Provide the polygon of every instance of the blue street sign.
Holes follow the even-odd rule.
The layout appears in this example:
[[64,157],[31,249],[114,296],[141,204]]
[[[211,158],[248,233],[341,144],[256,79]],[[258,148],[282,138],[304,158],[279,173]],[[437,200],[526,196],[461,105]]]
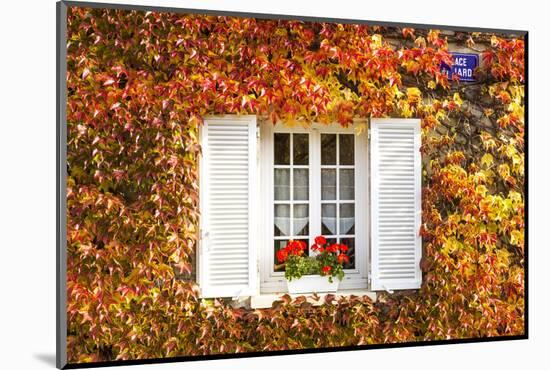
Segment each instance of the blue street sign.
[[460,81],[475,82],[474,72],[475,68],[477,68],[479,64],[479,58],[477,54],[459,53],[451,53],[453,59],[453,63],[452,67],[451,67],[444,63],[441,64],[441,73],[447,73],[448,79],[452,79],[453,74],[459,75]]

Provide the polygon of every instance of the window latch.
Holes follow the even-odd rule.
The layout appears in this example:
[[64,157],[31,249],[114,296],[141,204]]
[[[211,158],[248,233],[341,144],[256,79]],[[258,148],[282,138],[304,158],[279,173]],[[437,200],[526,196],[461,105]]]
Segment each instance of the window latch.
[[387,293],[392,294],[394,293],[394,291],[390,289],[389,289],[384,285],[382,285],[382,287]]
[[231,300],[237,301],[239,300],[243,292],[242,288],[241,290],[238,291],[236,296],[231,298],[233,299]]
[[209,231],[207,231],[203,230],[202,232],[201,230],[201,238],[202,244],[206,246],[206,251],[209,252],[210,250],[210,245],[208,241],[209,235],[210,235]]

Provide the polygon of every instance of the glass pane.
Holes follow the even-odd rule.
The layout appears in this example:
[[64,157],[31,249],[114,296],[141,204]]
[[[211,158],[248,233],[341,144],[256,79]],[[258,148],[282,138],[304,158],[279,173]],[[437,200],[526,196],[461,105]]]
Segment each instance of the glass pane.
[[336,169],[322,169],[321,172],[322,196],[322,200],[336,200]]
[[321,134],[321,165],[336,165],[336,134]]
[[337,243],[337,239],[335,238],[326,238],[328,246],[329,245],[336,243]]
[[340,204],[340,213],[339,218],[340,224],[339,235],[351,235],[355,234],[355,230],[354,226],[355,226],[354,204]]
[[355,238],[342,238],[340,241],[341,244],[347,245],[349,249],[346,253],[347,254],[349,258],[349,262],[345,264],[344,263],[344,268],[347,269],[354,269],[355,267]]
[[275,215],[274,216],[274,236],[290,236],[290,205],[282,204],[276,204],[274,210]]
[[309,165],[309,134],[293,134],[293,165]]
[[293,225],[293,235],[302,236],[309,236],[309,205],[305,204],[294,204]]
[[275,200],[290,200],[290,169],[274,169],[274,196]]
[[281,271],[285,271],[284,264],[285,263],[280,263],[277,258],[277,251],[285,247],[288,241],[289,240],[275,240],[274,243],[274,271],[277,272]]
[[340,141],[339,144],[339,165],[354,165],[354,134],[342,134],[338,136]]
[[322,208],[321,233],[324,235],[337,235],[336,224],[336,204],[322,204]]
[[309,169],[294,169],[294,177],[293,181],[294,187],[294,192],[293,194],[294,200],[309,200]]
[[284,133],[274,133],[274,163],[277,165],[290,165],[290,134]]
[[340,200],[354,200],[354,169],[340,169],[340,187],[339,191],[340,195]]

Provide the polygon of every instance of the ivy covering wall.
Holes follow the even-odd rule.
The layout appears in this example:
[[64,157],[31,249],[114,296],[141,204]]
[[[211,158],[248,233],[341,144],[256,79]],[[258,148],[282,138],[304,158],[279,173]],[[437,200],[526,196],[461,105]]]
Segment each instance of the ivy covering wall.
[[[524,42],[521,36],[373,26],[97,9],[68,8],[67,75],[67,214],[68,362],[81,362],[207,354],[514,335],[524,334]],[[307,125],[312,122],[349,124],[354,117],[418,117],[422,119],[423,191],[423,284],[421,290],[381,294],[375,304],[365,297],[335,298],[329,295],[326,304],[314,307],[302,297],[293,301],[286,295],[270,309],[252,310],[233,308],[221,300],[198,300],[198,286],[191,280],[176,279],[176,274],[192,275],[198,231],[198,159],[200,152],[197,131],[205,114],[256,114],[270,122],[282,121],[289,125]],[[451,63],[448,43],[483,52],[475,83],[461,83],[440,73],[440,62]]]

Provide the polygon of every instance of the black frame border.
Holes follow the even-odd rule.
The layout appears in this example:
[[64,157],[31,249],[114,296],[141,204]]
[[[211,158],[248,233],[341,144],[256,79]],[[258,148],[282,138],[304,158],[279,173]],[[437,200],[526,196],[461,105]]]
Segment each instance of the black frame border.
[[[528,169],[529,83],[529,64],[528,30],[498,29],[432,24],[425,24],[308,16],[243,12],[219,10],[181,8],[157,6],[75,1],[63,1],[56,2],[56,368],[61,369],[96,368],[101,367],[182,362],[259,357],[332,352],[353,351],[371,349],[398,348],[438,345],[480,343],[529,339],[529,307],[528,303],[529,283],[528,254],[529,248],[528,238],[529,232],[528,223]],[[525,281],[524,306],[524,335],[487,337],[396,343],[302,349],[189,356],[82,363],[67,363],[66,261],[66,163],[67,153],[66,108],[67,104],[66,85],[66,73],[67,11],[69,7],[117,9],[124,10],[168,12],[183,14],[200,14],[257,18],[262,19],[276,19],[353,24],[363,24],[392,27],[408,27],[420,29],[441,29],[465,32],[476,32],[499,33],[523,38],[525,42],[524,118],[525,122],[524,139],[524,201],[525,219],[524,248],[524,275]]]

